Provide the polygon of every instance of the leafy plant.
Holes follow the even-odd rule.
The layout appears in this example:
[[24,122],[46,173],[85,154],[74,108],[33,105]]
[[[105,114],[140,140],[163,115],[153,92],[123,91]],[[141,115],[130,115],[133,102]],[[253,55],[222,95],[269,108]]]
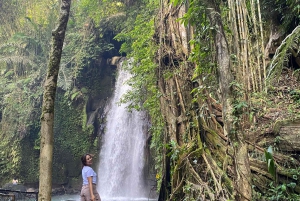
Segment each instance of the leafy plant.
[[274,201],[292,201],[299,200],[300,196],[291,192],[288,191],[288,187],[293,189],[296,185],[294,182],[287,184],[274,185],[273,181],[269,184],[269,188],[267,194],[263,197],[266,197],[267,200]]
[[290,93],[291,97],[296,104],[300,105],[300,90],[295,90],[297,89],[290,91]]
[[273,177],[276,182],[276,168],[275,163],[273,157],[273,151],[271,146],[270,145],[266,151],[265,149],[265,157],[267,164],[268,171]]
[[300,29],[300,25],[293,30],[291,34],[290,34],[283,40],[281,44],[277,49],[270,65],[268,74],[268,78],[271,82],[274,78],[276,80],[280,75],[284,67],[288,66],[289,57],[292,55],[292,51],[297,50],[299,47]]
[[180,3],[182,3],[182,0],[171,0],[170,3],[174,5],[175,6],[176,6]]

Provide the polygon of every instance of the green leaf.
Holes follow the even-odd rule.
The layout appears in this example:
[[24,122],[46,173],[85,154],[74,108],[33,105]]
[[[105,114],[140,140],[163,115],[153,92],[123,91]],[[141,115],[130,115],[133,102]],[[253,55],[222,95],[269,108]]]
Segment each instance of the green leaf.
[[272,157],[273,153],[272,148],[270,145],[268,148],[268,153],[272,154],[271,155]]
[[179,0],[172,0],[169,2],[173,3],[174,6],[177,6],[179,2]]
[[276,170],[275,163],[273,157],[273,151],[271,146],[269,146],[267,151],[265,151],[265,157],[267,162],[268,172],[272,175],[275,180],[276,178]]
[[286,191],[286,185],[284,183],[281,187],[282,192],[283,191]]
[[71,100],[74,100],[80,92],[81,91],[78,91],[76,92],[71,95]]

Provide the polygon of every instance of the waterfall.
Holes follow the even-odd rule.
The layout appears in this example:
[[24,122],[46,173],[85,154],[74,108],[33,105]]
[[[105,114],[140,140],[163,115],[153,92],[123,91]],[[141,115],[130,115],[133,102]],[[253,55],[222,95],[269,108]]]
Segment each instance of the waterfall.
[[100,153],[98,175],[98,190],[103,201],[104,200],[127,200],[148,200],[150,190],[146,183],[144,172],[145,149],[147,133],[146,134],[147,122],[145,113],[140,111],[135,111],[129,112],[125,104],[119,104],[120,99],[131,87],[125,83],[131,76],[129,72],[122,69],[122,64],[120,64],[114,93],[110,103],[107,108],[106,131],[102,138],[102,147]]

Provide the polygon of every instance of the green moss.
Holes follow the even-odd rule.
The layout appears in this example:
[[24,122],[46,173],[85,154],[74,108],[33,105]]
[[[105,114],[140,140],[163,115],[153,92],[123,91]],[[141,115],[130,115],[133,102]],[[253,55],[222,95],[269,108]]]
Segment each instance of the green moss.
[[87,101],[85,101],[84,107],[82,109],[82,129],[85,130],[87,126],[87,112],[86,114]]
[[62,94],[58,94],[55,110],[60,112],[56,112],[55,119],[54,133],[55,133],[54,139],[53,178],[53,183],[67,183],[69,178],[76,177],[80,175],[80,159],[81,155],[87,152],[94,151],[96,149],[93,145],[94,143],[91,137],[93,133],[93,126],[85,127],[82,126],[82,122],[86,122],[85,101],[86,100],[82,100],[74,104],[69,105],[65,98]]

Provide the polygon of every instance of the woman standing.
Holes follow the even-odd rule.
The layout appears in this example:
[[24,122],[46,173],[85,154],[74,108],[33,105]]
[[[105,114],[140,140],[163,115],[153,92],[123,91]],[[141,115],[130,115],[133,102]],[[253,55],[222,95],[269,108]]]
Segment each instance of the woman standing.
[[82,187],[80,197],[81,195],[81,201],[101,201],[101,199],[99,194],[97,191],[96,187],[97,175],[93,169],[91,168],[92,162],[92,155],[90,154],[86,154],[81,157],[82,166],[82,171],[83,185]]

